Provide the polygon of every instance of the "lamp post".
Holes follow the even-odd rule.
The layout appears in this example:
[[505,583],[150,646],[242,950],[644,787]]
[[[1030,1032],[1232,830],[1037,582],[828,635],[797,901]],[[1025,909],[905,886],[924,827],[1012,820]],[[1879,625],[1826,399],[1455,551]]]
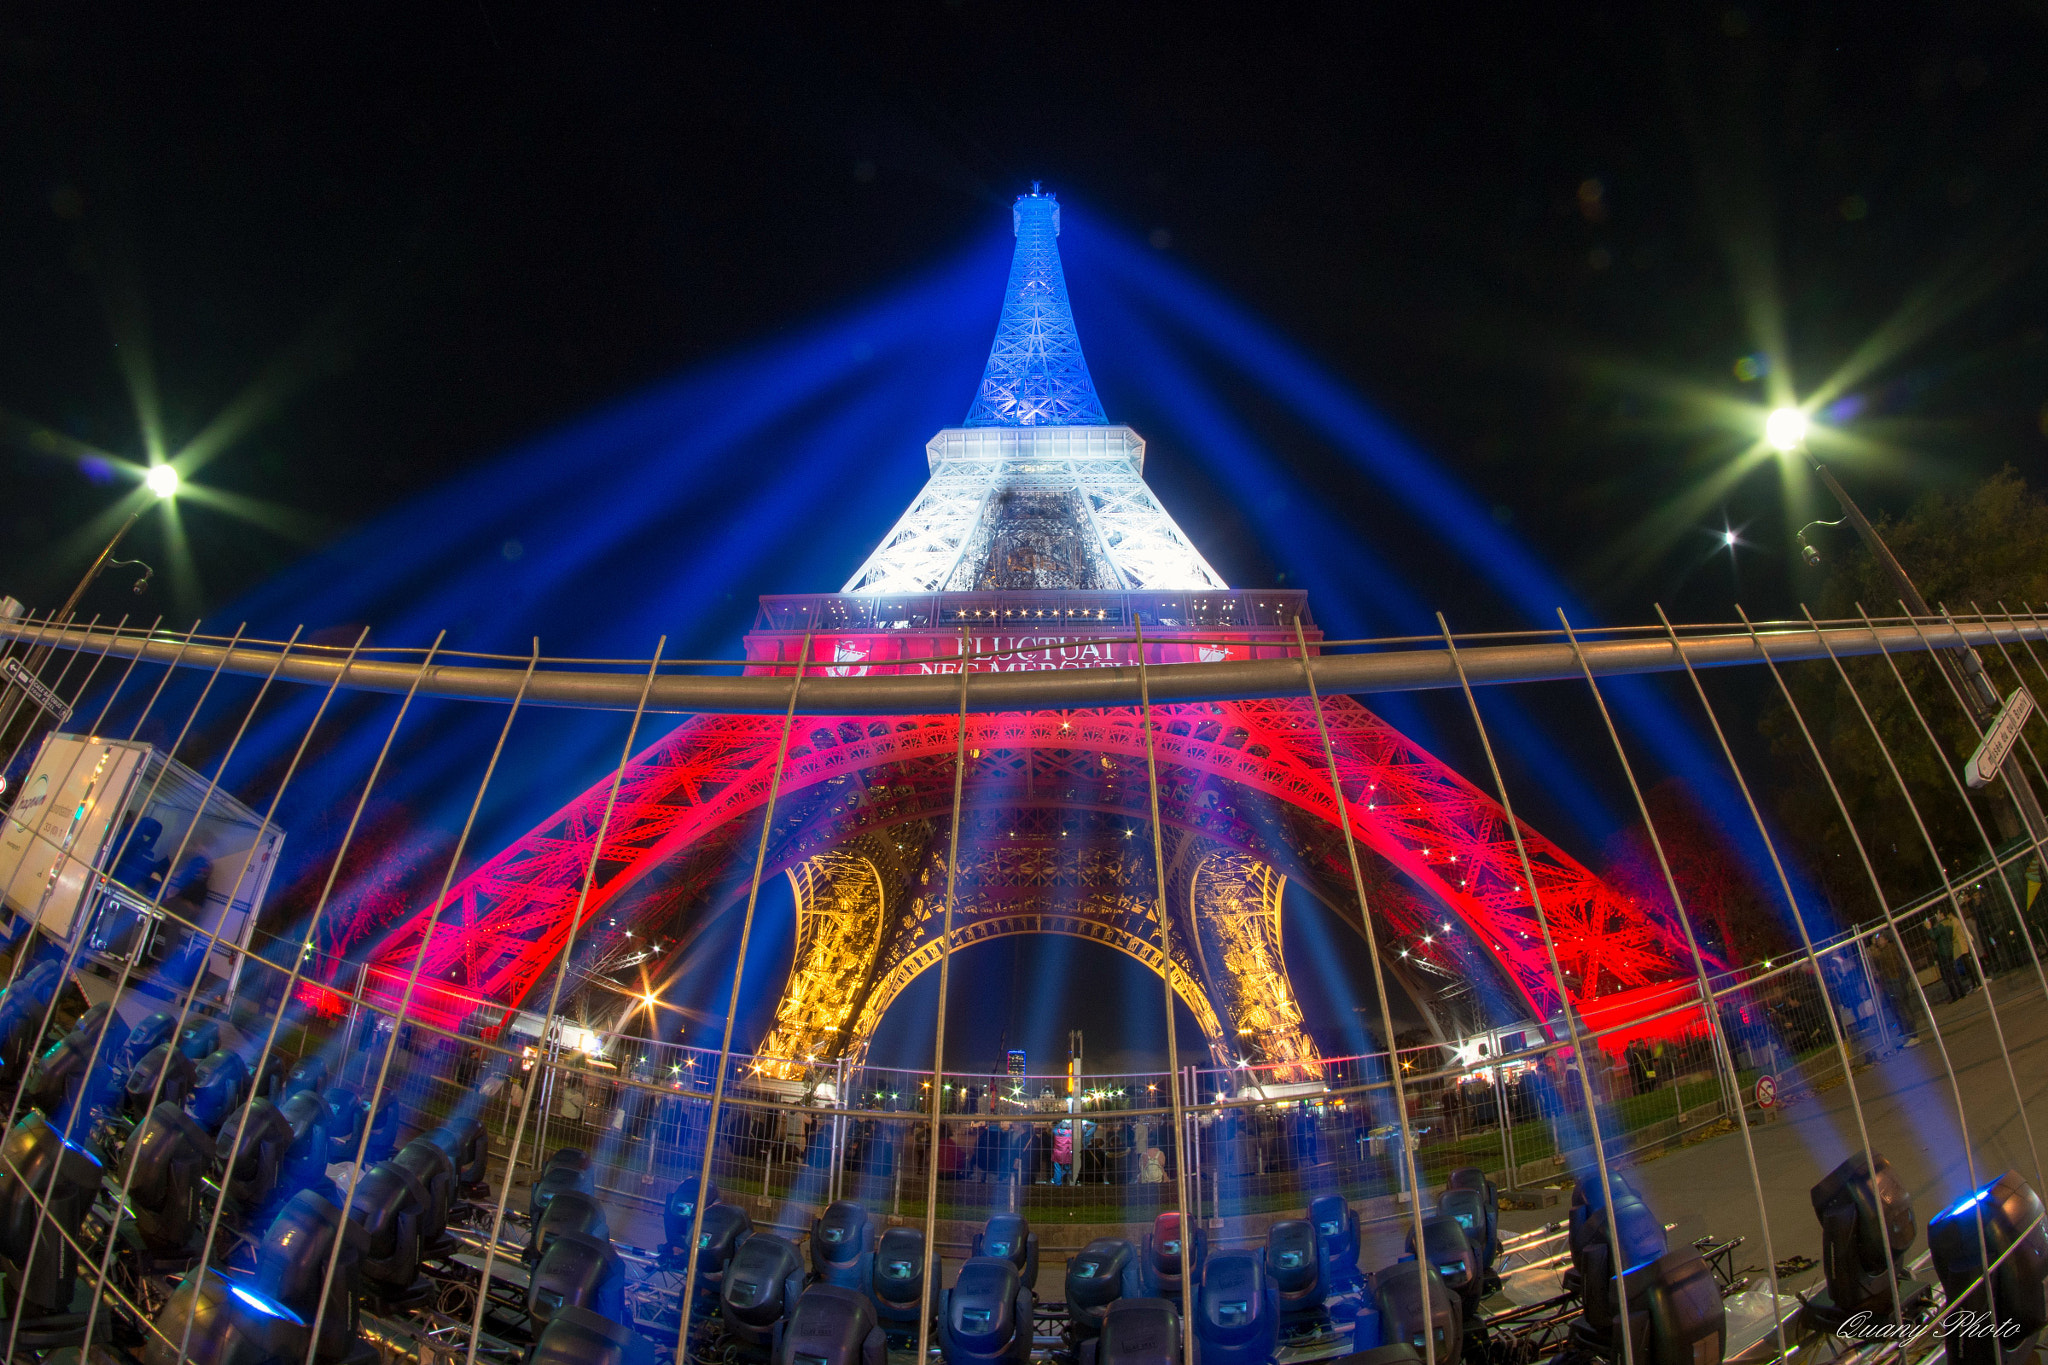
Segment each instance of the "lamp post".
[[[1935,614],[1899,561],[1823,460],[1813,455],[1806,443],[1809,424],[1803,411],[1791,407],[1775,409],[1766,420],[1765,439],[1782,453],[1802,455],[1837,502],[1844,516],[1888,577],[1900,601],[1914,618],[1927,619]],[[1957,645],[1948,650],[1961,677],[1960,693],[1981,728],[1997,716],[2004,702],[1973,646]],[[1999,769],[2031,840],[2038,845],[2048,838],[2048,821],[2014,751]],[[1805,539],[1805,527],[1798,534],[1804,557],[1809,564],[1818,564],[1820,555]],[[1937,668],[1945,664],[1937,655]],[[1838,525],[1841,522],[1808,524]]]
[[[153,576],[153,568],[141,560],[122,560],[114,558],[115,551],[146,509],[137,507],[120,525],[94,559],[52,620],[52,624],[61,626],[71,620],[80,600],[108,567],[139,567],[144,571],[132,586],[136,594],[144,591]],[[31,717],[43,708],[43,704],[34,697],[35,688],[28,686],[53,651],[53,646],[43,645],[31,651],[18,668],[10,662],[3,696],[19,687],[29,695]],[[167,501],[175,495],[181,482],[176,470],[168,463],[152,466],[144,477],[145,485],[158,501]],[[11,715],[0,727],[4,729],[11,720]]]

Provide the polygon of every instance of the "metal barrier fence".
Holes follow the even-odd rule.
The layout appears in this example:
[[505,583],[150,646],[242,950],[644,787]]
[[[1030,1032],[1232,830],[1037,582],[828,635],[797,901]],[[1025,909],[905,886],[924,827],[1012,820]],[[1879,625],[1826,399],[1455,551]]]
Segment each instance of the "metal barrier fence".
[[[2030,692],[2048,623],[2030,612],[1470,636],[1336,643],[1243,663],[1146,665],[1137,621],[1138,663],[1089,673],[956,672],[934,676],[806,677],[809,661],[733,678],[720,660],[542,660],[241,639],[30,619],[1,626],[0,737],[11,773],[58,727],[91,738],[10,810],[12,936],[0,1006],[0,1081],[10,1082],[0,1196],[18,1215],[0,1241],[7,1282],[7,1357],[106,1339],[168,1363],[193,1357],[210,1266],[257,1277],[266,1224],[295,1185],[352,1212],[377,1169],[415,1135],[474,1120],[486,1134],[488,1167],[461,1222],[463,1271],[444,1246],[434,1295],[371,1292],[359,1321],[339,1236],[297,1309],[304,1359],[328,1358],[329,1315],[410,1358],[512,1359],[536,1324],[492,1285],[529,1236],[519,1198],[556,1148],[584,1148],[615,1240],[670,1238],[668,1256],[635,1259],[634,1284],[679,1353],[698,1291],[702,1197],[676,1246],[660,1214],[678,1186],[748,1201],[762,1225],[799,1231],[834,1198],[854,1198],[954,1251],[964,1225],[1013,1209],[1047,1226],[1137,1225],[1176,1210],[1225,1241],[1257,1239],[1260,1219],[1338,1193],[1390,1244],[1424,1237],[1424,1206],[1453,1170],[1478,1166],[1512,1189],[1578,1176],[1611,1208],[1622,1170],[1648,1155],[1726,1134],[1741,1151],[1753,1209],[1713,1211],[1759,1229],[1766,1308],[1747,1345],[1782,1356],[1793,1343],[1783,1248],[1812,1240],[1812,1210],[1770,1195],[1756,1135],[1802,1096],[1840,1151],[1876,1158],[1872,1106],[1912,1087],[1918,1119],[1955,1135],[1940,1199],[1981,1189],[2000,1168],[2043,1182],[2020,1070],[2041,1061],[2031,1028],[2044,998],[2039,757],[2024,730],[1989,799],[1975,798],[1951,735],[1983,728],[1941,659],[1974,646],[1999,682]],[[1518,860],[1556,1011],[1490,1019],[1491,1052],[1444,1040],[1256,1066],[1178,1057],[1160,1072],[1089,1076],[1071,1097],[1046,1080],[941,1070],[963,812],[974,804],[969,715],[1118,706],[1133,711],[1146,781],[1132,796],[1152,855],[1135,894],[1151,933],[1170,938],[1160,804],[1169,706],[1256,697],[1298,700],[1372,972],[1373,1036],[1398,1044],[1386,971],[1395,924],[1374,901],[1355,805],[1372,797],[1341,773],[1325,698],[1334,692],[1448,687],[1462,700],[1488,769],[1474,785],[1501,812],[1494,838]],[[954,739],[936,957],[941,985],[933,1068],[914,1070],[753,1054],[735,1034],[745,953],[801,716],[945,716]],[[374,961],[373,944],[338,952],[336,891],[376,794],[415,752],[397,740],[423,697],[502,710],[432,905],[483,859],[469,838],[523,709],[540,704],[622,711],[620,749],[564,940],[523,1000],[472,1000],[411,962]],[[610,1029],[594,1049],[588,1016],[568,1013],[600,971],[577,947],[623,777],[661,710],[723,710],[769,714],[780,731],[756,834],[720,854],[747,888],[718,1049]],[[1599,723],[1582,756],[1617,764],[1684,952],[1661,1000],[1609,1019],[1560,966],[1542,879],[1493,752],[1487,688],[1575,679]],[[1768,895],[1788,946],[1747,963],[1707,951],[1602,690],[1603,677],[1679,672],[1773,872]],[[378,692],[399,700],[324,834],[315,892],[298,922],[230,922],[254,863],[182,883],[188,852],[243,743],[260,734],[261,778],[240,795],[268,829],[288,789],[314,766],[357,759],[325,747],[333,730],[373,724],[356,702]],[[1761,811],[1708,670],[1762,670],[1788,718],[1806,780],[1828,792],[1863,919],[1798,896],[1808,860]],[[84,770],[150,727],[156,756],[200,774],[179,843],[146,878],[129,858],[143,820],[101,819],[103,840],[81,855],[95,800]],[[1885,791],[1895,832],[1924,843],[1927,884],[1889,885],[1844,792],[1849,781]],[[1873,762],[1853,775],[1834,771],[1787,671],[1817,673]],[[219,1099],[175,1195],[152,1149],[209,1095]],[[137,814],[174,779],[139,767]],[[1941,846],[1929,816],[1975,835],[1966,849]],[[1176,1050],[1171,971],[1160,972],[1169,1051]],[[137,1056],[125,1041],[151,1027],[165,1035]],[[65,1150],[94,1163],[89,1177],[67,1172]]]

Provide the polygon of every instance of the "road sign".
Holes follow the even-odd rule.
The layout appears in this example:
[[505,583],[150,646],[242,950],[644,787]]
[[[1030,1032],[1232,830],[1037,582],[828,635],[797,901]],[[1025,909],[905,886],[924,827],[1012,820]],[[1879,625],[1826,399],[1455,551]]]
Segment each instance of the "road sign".
[[1969,787],[1978,788],[1986,786],[1996,777],[2018,738],[2025,723],[2032,715],[2034,706],[2031,696],[2022,686],[2009,696],[1966,765],[1966,775]]
[[13,657],[0,662],[0,675],[21,688],[38,707],[53,714],[60,725],[69,720],[73,710],[60,701],[54,693]]
[[1755,1087],[1755,1101],[1760,1108],[1767,1109],[1774,1107],[1777,1101],[1777,1086],[1774,1075],[1764,1074],[1757,1079]]

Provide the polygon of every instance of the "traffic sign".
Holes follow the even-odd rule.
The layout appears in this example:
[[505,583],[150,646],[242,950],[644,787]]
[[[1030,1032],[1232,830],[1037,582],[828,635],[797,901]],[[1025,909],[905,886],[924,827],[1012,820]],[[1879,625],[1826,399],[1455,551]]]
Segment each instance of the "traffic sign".
[[1755,1087],[1755,1101],[1760,1108],[1767,1109],[1774,1107],[1777,1101],[1777,1084],[1773,1075],[1765,1074],[1757,1079]]
[[21,688],[38,707],[53,714],[59,724],[69,720],[73,710],[57,698],[56,694],[26,669],[17,659],[9,658],[0,663],[0,671],[8,680]]
[[1966,767],[1967,784],[1973,788],[1985,787],[1994,779],[2010,753],[2034,707],[2031,696],[2024,687],[2019,687],[2010,695],[1971,756]]

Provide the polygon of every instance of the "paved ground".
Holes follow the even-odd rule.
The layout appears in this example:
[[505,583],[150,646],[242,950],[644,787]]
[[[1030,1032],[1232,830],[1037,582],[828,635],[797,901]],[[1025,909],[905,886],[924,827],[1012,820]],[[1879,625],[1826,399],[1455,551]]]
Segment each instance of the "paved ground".
[[[1852,1082],[1784,1105],[1777,1120],[1750,1130],[1768,1218],[1770,1259],[1820,1255],[1819,1227],[1809,1200],[1810,1186],[1862,1145],[1853,1100],[1859,1100],[1871,1143],[1911,1190],[1922,1233],[1914,1252],[1924,1248],[1925,1221],[1973,1189],[2012,1169],[2040,1190],[2048,1190],[2036,1152],[2048,1157],[2048,1016],[2039,982],[2029,967],[1992,983],[1998,1017],[2011,1058],[2010,1073],[1984,990],[1934,1011],[1947,1062],[1931,1033],[1923,1033],[1921,1044],[1857,1070]],[[1737,1263],[1761,1268],[1768,1260],[1756,1184],[1741,1133],[1730,1133],[1627,1167],[1630,1179],[1667,1223],[1698,1217],[1715,1236],[1747,1237]],[[1560,1209],[1503,1214],[1503,1231],[1521,1231],[1564,1216]],[[1811,1271],[1785,1283],[1804,1288]],[[2015,1102],[2015,1080],[2025,1108]],[[2030,1139],[2022,1113],[2034,1129]]]

